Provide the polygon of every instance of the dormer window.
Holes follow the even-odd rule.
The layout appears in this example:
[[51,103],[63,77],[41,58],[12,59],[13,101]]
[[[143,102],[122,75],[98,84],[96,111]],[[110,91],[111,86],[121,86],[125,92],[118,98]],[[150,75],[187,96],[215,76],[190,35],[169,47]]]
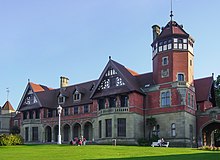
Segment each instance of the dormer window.
[[81,94],[76,90],[74,94],[73,95],[73,101],[80,101],[81,99]]
[[58,104],[62,104],[65,103],[65,97],[63,95],[59,95],[58,100]]

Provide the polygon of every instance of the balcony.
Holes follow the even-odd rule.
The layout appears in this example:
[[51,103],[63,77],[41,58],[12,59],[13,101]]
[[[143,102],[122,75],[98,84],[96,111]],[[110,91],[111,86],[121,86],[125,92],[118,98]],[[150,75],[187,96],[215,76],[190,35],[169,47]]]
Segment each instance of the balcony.
[[98,116],[104,115],[107,114],[122,113],[128,113],[129,111],[129,107],[120,107],[116,108],[111,108],[103,109],[99,111],[98,112]]

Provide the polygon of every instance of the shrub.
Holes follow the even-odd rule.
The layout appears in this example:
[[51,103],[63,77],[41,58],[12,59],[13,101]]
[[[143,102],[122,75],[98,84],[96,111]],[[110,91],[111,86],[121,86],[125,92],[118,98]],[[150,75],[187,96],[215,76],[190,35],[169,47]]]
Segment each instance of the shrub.
[[148,140],[145,138],[141,138],[137,140],[138,144],[141,146],[149,146],[153,143],[151,142],[157,142],[160,138],[158,136],[154,135],[151,136],[153,137],[149,140]]
[[8,135],[2,134],[4,135],[0,135],[0,146],[4,146],[15,145],[19,145],[24,143],[23,137],[19,135],[11,135],[13,134]]
[[220,151],[220,147],[210,146],[204,146],[197,148],[200,150],[215,151]]
[[149,143],[149,141],[145,138],[140,138],[137,140],[138,144],[138,145],[143,146],[147,146]]

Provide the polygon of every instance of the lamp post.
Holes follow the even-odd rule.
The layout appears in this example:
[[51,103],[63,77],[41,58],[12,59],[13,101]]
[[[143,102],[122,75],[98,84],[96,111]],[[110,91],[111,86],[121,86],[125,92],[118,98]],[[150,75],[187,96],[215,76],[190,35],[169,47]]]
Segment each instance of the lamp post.
[[59,122],[58,126],[59,124],[58,129],[58,140],[57,144],[61,144],[61,136],[60,125],[60,121],[62,109],[63,108],[59,105],[57,109],[59,118]]

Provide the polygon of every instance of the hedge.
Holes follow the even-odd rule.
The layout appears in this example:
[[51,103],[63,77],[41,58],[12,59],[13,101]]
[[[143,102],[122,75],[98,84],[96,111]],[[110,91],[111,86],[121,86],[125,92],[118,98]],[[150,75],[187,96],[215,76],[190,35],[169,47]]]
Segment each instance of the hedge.
[[14,134],[7,135],[4,134],[0,135],[0,146],[4,146],[15,145],[20,145],[24,143],[23,137],[19,135],[12,135]]

